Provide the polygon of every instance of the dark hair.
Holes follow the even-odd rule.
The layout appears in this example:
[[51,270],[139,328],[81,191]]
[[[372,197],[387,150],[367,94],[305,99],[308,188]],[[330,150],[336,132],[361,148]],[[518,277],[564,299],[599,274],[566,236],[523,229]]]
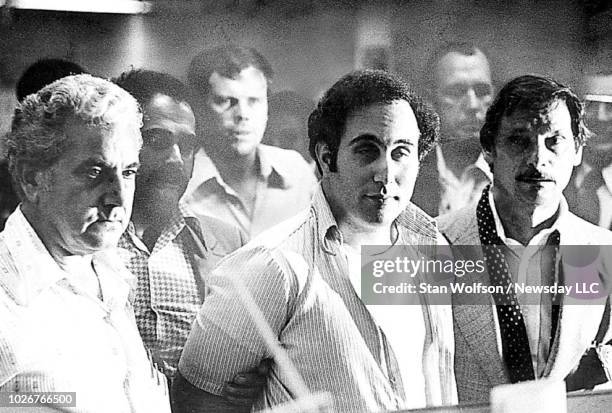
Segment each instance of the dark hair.
[[193,58],[189,67],[187,75],[188,84],[192,92],[201,97],[205,97],[209,93],[210,87],[209,80],[212,74],[216,72],[220,75],[227,78],[234,78],[238,76],[241,71],[249,67],[253,67],[261,71],[269,83],[273,76],[273,71],[271,66],[267,60],[254,48],[250,48],[232,45],[223,45],[213,48],[204,50]]
[[494,148],[494,144],[503,116],[510,116],[518,111],[525,111],[536,116],[549,110],[552,104],[559,100],[565,102],[570,113],[572,130],[577,148],[585,144],[590,134],[584,123],[584,115],[583,106],[580,100],[572,90],[552,79],[534,75],[525,75],[516,78],[507,83],[499,92],[486,114],[485,122],[480,131],[480,142],[484,150],[490,151]]
[[466,56],[472,56],[480,52],[486,57],[488,56],[482,47],[477,47],[474,43],[463,41],[454,41],[445,43],[439,47],[431,54],[424,67],[420,82],[424,92],[428,94],[430,98],[434,96],[437,83],[437,67],[440,60],[449,53],[457,53]]
[[180,102],[189,102],[189,92],[186,86],[178,79],[168,74],[149,70],[138,69],[134,69],[123,73],[117,78],[112,81],[131,94],[138,102],[143,107],[158,93],[166,95]]
[[28,67],[21,76],[16,85],[16,95],[19,102],[28,95],[35,93],[47,85],[57,80],[66,76],[78,74],[89,73],[77,63],[61,59],[49,58],[39,60]]
[[397,76],[381,70],[364,70],[350,73],[344,76],[331,87],[320,100],[316,108],[311,114],[308,121],[309,150],[312,157],[317,163],[318,170],[322,171],[315,154],[317,143],[324,143],[328,145],[332,155],[330,167],[332,171],[336,170],[337,153],[348,116],[356,110],[378,103],[389,103],[399,100],[404,100],[409,103],[415,115],[420,132],[418,147],[419,161],[425,156],[439,139],[439,117],[430,106],[412,92],[407,84]]

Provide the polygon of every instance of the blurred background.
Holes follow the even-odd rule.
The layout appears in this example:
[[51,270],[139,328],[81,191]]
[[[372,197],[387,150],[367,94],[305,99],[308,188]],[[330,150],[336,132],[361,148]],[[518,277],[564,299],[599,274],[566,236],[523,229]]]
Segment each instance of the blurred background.
[[291,90],[314,100],[342,74],[359,67],[387,68],[400,73],[417,85],[427,58],[441,43],[453,40],[469,40],[484,48],[488,53],[496,86],[514,76],[525,73],[547,74],[578,88],[584,70],[612,70],[612,3],[608,0],[465,0],[360,1],[356,0],[132,0],[0,0],[0,135],[8,130],[11,114],[16,101],[14,90],[16,81],[27,66],[40,58],[55,57],[74,61],[92,73],[105,77],[113,77],[132,66],[164,71],[184,79],[187,65],[197,52],[208,47],[228,42],[254,47],[264,54],[273,65],[276,73],[271,91]]

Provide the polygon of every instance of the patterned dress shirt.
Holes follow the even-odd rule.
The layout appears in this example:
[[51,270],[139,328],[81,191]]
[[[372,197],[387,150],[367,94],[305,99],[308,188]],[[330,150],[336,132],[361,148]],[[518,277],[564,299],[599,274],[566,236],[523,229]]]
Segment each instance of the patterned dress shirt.
[[[260,360],[273,356],[259,334],[251,315],[241,304],[234,282],[239,281],[250,294],[311,392],[329,392],[333,396],[336,411],[378,411],[399,409],[410,405],[411,395],[424,389],[399,388],[395,373],[399,370],[393,354],[404,349],[389,347],[385,337],[351,284],[346,256],[342,252],[342,238],[323,192],[320,188],[315,194],[310,210],[270,230],[224,260],[213,273],[210,280],[211,289],[194,324],[179,364],[179,371],[190,383],[210,393],[219,395],[224,383],[237,373],[257,366]],[[456,403],[456,393],[453,369],[453,326],[450,306],[423,306],[426,334],[421,339],[423,351],[417,364],[422,366],[427,385],[425,398],[430,405]],[[401,243],[420,245],[436,243],[438,233],[432,219],[412,205],[397,220]],[[279,405],[292,399],[291,377],[274,363],[262,396],[255,404],[255,409]],[[410,320],[397,319],[397,328],[411,329]]]
[[183,199],[197,216],[208,215],[229,223],[237,227],[251,238],[263,231],[309,207],[316,185],[316,180],[312,169],[297,152],[260,144],[257,149],[257,156],[260,171],[253,211],[248,211],[243,202],[235,191],[223,181],[213,161],[201,149],[195,156],[192,178]]
[[165,377],[155,370],[149,360],[136,326],[132,309],[128,299],[129,287],[124,280],[129,276],[116,255],[110,251],[93,254],[92,264],[99,280],[102,299],[85,292],[78,277],[63,271],[53,259],[19,208],[8,219],[4,230],[0,235],[0,363],[0,392],[76,392],[76,407],[67,411],[104,413],[111,412],[170,412]]
[[134,308],[137,324],[145,345],[150,351],[163,372],[169,377],[174,376],[180,355],[193,321],[204,299],[205,293],[205,279],[219,259],[245,243],[244,237],[236,228],[207,216],[201,221],[194,217],[187,207],[181,205],[180,213],[175,214],[166,224],[150,252],[146,246],[135,234],[132,223],[119,241],[118,250],[126,266],[134,276],[130,283],[133,287]]

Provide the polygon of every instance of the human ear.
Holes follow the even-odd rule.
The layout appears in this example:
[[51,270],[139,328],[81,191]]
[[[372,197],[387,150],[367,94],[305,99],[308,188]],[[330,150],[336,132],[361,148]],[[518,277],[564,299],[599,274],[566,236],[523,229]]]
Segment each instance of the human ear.
[[41,192],[48,189],[50,182],[50,176],[51,174],[49,170],[42,170],[29,164],[24,164],[17,168],[17,177],[16,181],[21,188],[26,200],[31,203],[36,204]]
[[316,159],[318,164],[322,170],[322,175],[324,176],[332,172],[335,172],[332,167],[332,154],[327,143],[322,142],[318,142],[315,147],[315,151]]

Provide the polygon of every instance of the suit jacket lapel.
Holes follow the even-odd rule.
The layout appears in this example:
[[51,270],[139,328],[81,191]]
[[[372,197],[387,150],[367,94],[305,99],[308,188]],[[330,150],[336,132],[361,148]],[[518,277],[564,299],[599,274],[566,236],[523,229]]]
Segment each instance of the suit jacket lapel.
[[[470,348],[470,352],[478,361],[479,366],[484,372],[492,384],[502,383],[507,381],[504,363],[498,350],[493,304],[490,295],[486,295],[486,303],[475,304],[474,295],[455,293],[453,297],[453,313],[455,326],[464,337]],[[481,282],[485,285],[489,284],[487,271],[480,276],[466,277],[460,281],[469,285]]]
[[[497,384],[507,382],[505,367],[498,350],[495,318],[493,313],[494,309],[492,298],[488,293],[485,297],[486,302],[475,303],[474,295],[455,293],[453,297],[453,314],[455,326],[464,337],[468,344],[472,355],[478,360],[479,366],[492,384]],[[470,260],[484,259],[480,246],[480,242],[474,207],[469,216],[463,216],[461,228],[455,227],[445,234],[450,243],[461,246],[460,254],[467,255]],[[487,271],[481,274],[469,274],[455,281],[469,285],[479,283],[489,286],[489,276]]]

